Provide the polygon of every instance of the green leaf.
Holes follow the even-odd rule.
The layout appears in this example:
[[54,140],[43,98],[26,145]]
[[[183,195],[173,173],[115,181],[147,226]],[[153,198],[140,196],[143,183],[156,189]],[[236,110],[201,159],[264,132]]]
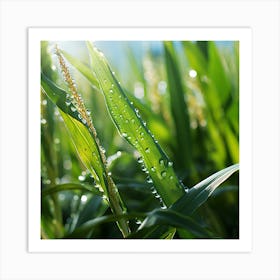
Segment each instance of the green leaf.
[[62,111],[60,111],[62,117],[65,123],[73,141],[73,143],[81,160],[85,166],[91,173],[96,181],[100,183],[105,192],[107,193],[107,189],[105,176],[104,171],[105,173],[105,168],[102,162],[98,147],[87,127],[80,122],[70,116],[66,114]]
[[185,229],[189,231],[199,238],[209,238],[210,236],[208,232],[208,231],[203,228],[198,224],[190,217],[182,214],[171,209],[158,209],[151,212],[151,213],[145,220],[142,224],[140,228],[141,229],[146,227],[148,228],[157,225],[162,225]]
[[229,78],[231,78],[226,75],[225,67],[223,63],[221,54],[220,54],[216,45],[214,42],[209,42],[208,45],[209,60],[208,69],[209,78],[211,79],[212,84],[214,88],[213,92],[216,93],[216,98],[220,98],[218,99],[221,100],[222,105],[226,105],[223,103],[225,102],[228,95],[231,87]]
[[190,121],[188,109],[187,105],[185,101],[185,94],[181,78],[182,76],[179,69],[179,66],[176,60],[175,51],[172,42],[165,42],[164,45],[167,75],[169,88],[170,98],[170,102],[171,110],[175,127],[177,144],[176,157],[178,164],[182,168],[190,171],[191,161],[191,138]]
[[61,184],[52,186],[44,189],[42,191],[42,195],[44,196],[51,195],[55,193],[63,191],[76,190],[87,191],[97,195],[102,195],[102,191],[101,193],[96,187],[89,186],[89,185],[73,183],[64,183],[66,184]]
[[203,54],[201,49],[200,49],[198,44],[193,42],[185,41],[184,43],[183,41],[184,50],[185,54],[186,54],[190,68],[194,69],[200,76],[205,75],[207,71],[207,61],[205,55]]
[[208,199],[217,187],[218,187],[228,178],[235,172],[239,169],[239,164],[235,164],[220,171],[212,175],[199,183],[187,191],[183,197],[182,197],[170,207],[173,210],[187,215],[191,215],[194,211]]
[[74,145],[81,160],[85,166],[91,173],[96,181],[101,185],[105,193],[107,194],[107,187],[105,183],[104,174],[105,168],[102,162],[98,146],[87,126],[82,123],[79,117],[77,110],[74,111],[70,108],[75,105],[71,104],[67,105],[67,93],[63,90],[58,87],[42,73],[41,78],[41,85],[44,91],[54,104],[55,103],[58,107],[61,115],[63,119]]
[[78,111],[74,109],[75,110],[70,109],[75,107],[67,98],[68,93],[64,90],[60,88],[54,83],[42,72],[41,73],[41,90],[42,88],[44,94],[46,94],[49,99],[61,110],[72,117],[81,122],[78,115],[79,115]]
[[115,76],[111,70],[103,54],[98,51],[92,44],[88,43],[87,44],[90,56],[92,69],[98,80],[106,101],[107,106],[111,116],[121,135],[133,146],[138,150],[153,182],[158,193],[166,205],[169,206],[181,197],[184,193],[183,187],[176,176],[171,163],[168,158],[147,128],[144,122],[139,115],[138,111],[135,109],[122,89]]

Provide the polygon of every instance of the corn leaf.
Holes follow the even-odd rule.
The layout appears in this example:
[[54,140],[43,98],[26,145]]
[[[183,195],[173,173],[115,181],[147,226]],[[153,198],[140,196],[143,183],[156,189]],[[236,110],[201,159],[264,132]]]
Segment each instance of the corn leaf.
[[45,76],[42,74],[42,87],[44,91],[48,96],[58,107],[61,115],[65,123],[78,154],[81,160],[85,166],[91,173],[96,181],[101,185],[105,193],[107,194],[107,187],[105,183],[104,174],[105,167],[102,162],[98,147],[95,141],[86,125],[82,123],[78,115],[77,111],[72,111],[71,109],[73,105],[69,104],[69,106],[66,105],[67,101],[67,93],[63,90],[59,88]]
[[111,70],[103,54],[96,49],[91,43],[87,43],[90,57],[92,70],[98,79],[100,86],[105,98],[107,107],[114,122],[122,136],[133,146],[138,150],[153,182],[156,190],[165,204],[169,206],[181,197],[184,193],[183,187],[176,176],[171,163],[166,155],[155,140],[154,137],[147,128],[144,121],[141,118],[137,110],[130,102],[117,80],[114,74]]
[[177,212],[183,213],[187,215],[190,215],[209,198],[216,188],[220,186],[223,182],[239,169],[239,164],[235,164],[220,171],[212,175],[191,188],[189,190],[186,194],[171,206],[170,208]]

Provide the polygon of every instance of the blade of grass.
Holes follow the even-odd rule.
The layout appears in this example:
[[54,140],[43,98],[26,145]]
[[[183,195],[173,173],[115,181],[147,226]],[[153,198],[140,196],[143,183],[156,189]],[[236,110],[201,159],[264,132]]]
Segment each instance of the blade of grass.
[[73,183],[64,183],[66,184],[61,184],[50,187],[43,189],[42,194],[44,196],[50,195],[55,193],[63,191],[76,190],[87,191],[93,193],[93,194],[102,196],[103,194],[97,188],[89,186],[89,185]]
[[171,206],[172,210],[189,215],[190,215],[201,205],[208,199],[217,187],[218,187],[228,178],[235,172],[239,170],[239,164],[236,164],[221,170],[214,174],[210,176],[193,187],[189,189],[189,190],[184,196]]
[[111,215],[98,217],[89,221],[88,221],[77,228],[71,233],[65,236],[64,238],[68,239],[75,238],[82,238],[85,236],[95,227],[105,223],[116,222],[123,220],[123,219],[128,220],[138,218],[142,218],[146,216],[144,213],[131,213],[129,214]]
[[170,98],[170,105],[174,123],[177,143],[176,148],[176,154],[175,158],[177,159],[179,167],[186,170],[190,170],[192,157],[191,154],[191,138],[190,121],[187,104],[185,101],[185,94],[181,78],[182,76],[179,70],[179,66],[176,60],[175,50],[172,42],[165,42],[164,45],[166,68],[167,75],[169,88]]

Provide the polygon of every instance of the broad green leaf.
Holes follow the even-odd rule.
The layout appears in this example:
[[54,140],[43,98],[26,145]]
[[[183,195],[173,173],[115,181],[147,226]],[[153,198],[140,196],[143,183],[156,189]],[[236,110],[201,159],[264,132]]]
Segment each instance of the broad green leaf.
[[171,209],[158,209],[151,212],[151,213],[145,220],[141,225],[140,229],[147,227],[147,228],[151,227],[155,225],[161,225],[172,226],[172,227],[185,229],[189,231],[199,238],[208,238],[210,237],[207,231],[194,221],[191,217],[187,216],[184,215]]
[[74,145],[81,160],[85,166],[91,173],[97,182],[99,182],[104,190],[104,191],[108,196],[107,190],[105,174],[105,168],[103,165],[99,151],[98,147],[87,127],[83,124],[62,111],[60,110],[61,115],[71,136]]
[[44,196],[50,195],[55,193],[63,191],[76,190],[87,191],[93,193],[97,195],[101,195],[102,197],[102,192],[101,192],[96,188],[85,184],[69,183],[64,183],[66,184],[61,184],[50,187],[43,189],[42,194]]
[[207,178],[188,190],[188,192],[176,202],[170,208],[178,212],[183,213],[187,215],[191,215],[194,211],[208,199],[217,187],[218,187],[228,178],[235,172],[239,169],[239,164],[235,164],[220,171],[214,174]]
[[180,167],[186,170],[190,170],[191,162],[192,158],[191,155],[191,139],[190,120],[187,105],[185,101],[185,92],[183,87],[183,83],[181,79],[182,76],[180,72],[178,62],[177,64],[175,52],[172,42],[165,42],[164,44],[166,67],[170,97],[170,105],[174,123],[175,127],[176,137],[177,142],[176,149],[176,159]]
[[71,109],[74,105],[70,103],[67,103],[67,93],[63,90],[58,87],[50,80],[43,74],[41,76],[41,85],[44,91],[54,104],[55,103],[58,107],[61,115],[71,136],[74,145],[81,160],[85,166],[91,173],[96,181],[101,185],[105,193],[107,194],[107,188],[104,177],[105,169],[100,154],[98,146],[87,126],[81,122],[77,109],[75,110]]
[[139,115],[138,110],[133,107],[117,80],[114,74],[111,70],[103,54],[96,49],[91,43],[87,43],[90,57],[92,70],[98,79],[100,86],[105,98],[107,107],[114,122],[122,136],[133,146],[138,150],[144,163],[155,186],[156,190],[165,204],[169,206],[181,197],[184,193],[183,187],[176,176],[171,163],[166,155],[155,140],[154,137],[147,128],[144,122]]

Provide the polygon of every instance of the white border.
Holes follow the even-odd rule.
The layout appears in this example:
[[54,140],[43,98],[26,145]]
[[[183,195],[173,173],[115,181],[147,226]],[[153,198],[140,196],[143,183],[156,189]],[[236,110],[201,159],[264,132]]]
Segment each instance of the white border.
[[[247,252],[251,250],[251,231],[252,212],[251,201],[252,197],[251,190],[251,175],[252,155],[251,151],[252,135],[251,129],[252,125],[251,97],[251,30],[247,28],[168,28],[63,28],[29,28],[29,35],[29,203],[29,252],[36,252]],[[169,40],[173,41],[178,40],[228,40],[240,42],[240,164],[241,168],[239,193],[240,197],[240,238],[236,240],[172,240],[171,242],[163,240],[40,240],[40,127],[40,102],[39,98],[40,86],[40,44],[41,40],[54,41],[82,41],[93,40],[98,41],[110,40],[127,41],[138,40],[142,41]]]
[[[238,280],[279,280],[280,246],[279,238],[280,234],[279,149],[279,114],[280,110],[279,87],[279,55],[280,13],[278,0],[226,0],[144,1],[122,1],[114,0],[92,1],[74,0],[64,1],[40,0],[36,1],[24,0],[0,0],[0,79],[0,145],[0,280],[26,279],[31,280],[83,280],[102,279],[129,280],[133,279],[188,280]],[[27,91],[27,28],[33,26],[74,26],[78,27],[95,26],[155,26],[188,26],[205,27],[209,26],[228,27],[232,26],[241,27],[247,26],[252,29],[253,61],[253,177],[253,244],[251,253],[233,253],[206,254],[202,253],[174,254],[58,254],[54,253],[42,254],[30,254],[27,250]],[[18,168],[14,169],[15,163]]]

